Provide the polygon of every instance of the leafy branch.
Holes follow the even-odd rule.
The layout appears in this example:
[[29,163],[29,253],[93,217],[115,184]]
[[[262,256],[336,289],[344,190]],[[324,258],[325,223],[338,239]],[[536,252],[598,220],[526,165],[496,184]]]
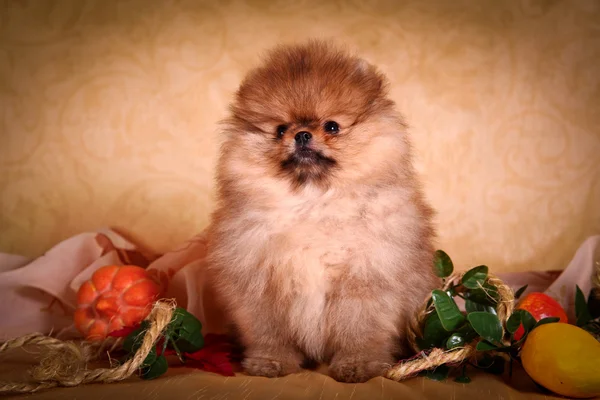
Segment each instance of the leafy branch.
[[[144,379],[153,379],[164,374],[168,368],[168,363],[166,357],[169,353],[173,353],[177,355],[181,363],[185,363],[187,354],[191,354],[196,352],[203,348],[204,344],[204,339],[201,332],[202,326],[199,320],[183,308],[176,308],[169,324],[163,333],[161,338],[155,347],[150,350],[141,367],[141,377]],[[126,358],[132,357],[142,345],[145,333],[149,327],[149,321],[143,321],[139,326],[125,333],[126,337],[123,344],[123,348],[128,354]]]
[[[600,341],[600,303],[598,303],[597,299],[593,297],[594,290],[592,290],[586,302],[585,296],[579,286],[576,286],[575,301],[575,309],[576,325],[589,332]],[[594,289],[597,291],[600,289]]]
[[[467,365],[490,372],[500,374],[504,372],[505,358],[510,359],[510,370],[514,360],[519,361],[519,350],[531,331],[542,324],[557,322],[559,318],[551,317],[537,321],[527,310],[516,310],[504,324],[499,317],[500,296],[497,287],[490,283],[488,267],[482,264],[465,272],[458,282],[447,280],[455,270],[451,259],[443,250],[438,250],[435,255],[434,268],[436,275],[444,280],[444,290],[438,289],[432,291],[422,336],[416,340],[421,350],[426,351],[436,347],[451,350],[471,345],[480,353],[476,364],[465,361],[459,365],[445,365],[425,373],[429,378],[437,380],[446,379],[452,369],[459,370],[459,375],[454,381],[465,383],[471,381],[467,374]],[[463,298],[465,305],[465,312],[461,311],[455,301],[455,297]],[[521,325],[525,333],[516,340],[515,333]],[[526,286],[516,292],[517,299],[525,290]],[[582,314],[582,321],[588,318]]]

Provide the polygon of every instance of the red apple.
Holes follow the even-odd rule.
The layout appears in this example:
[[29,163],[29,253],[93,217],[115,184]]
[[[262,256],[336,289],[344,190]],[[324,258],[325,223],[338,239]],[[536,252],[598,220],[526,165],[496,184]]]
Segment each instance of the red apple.
[[[559,303],[554,299],[546,294],[539,292],[533,292],[524,296],[520,301],[516,307],[516,309],[522,309],[527,311],[538,321],[544,318],[551,317],[560,317],[559,323],[568,323],[568,318],[565,311]],[[515,340],[519,340],[523,336],[524,332],[523,325],[520,325],[514,335]]]

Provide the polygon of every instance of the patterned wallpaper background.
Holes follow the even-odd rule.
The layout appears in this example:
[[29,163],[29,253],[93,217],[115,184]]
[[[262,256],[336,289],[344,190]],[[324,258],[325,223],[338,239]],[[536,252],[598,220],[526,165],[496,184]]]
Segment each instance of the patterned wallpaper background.
[[243,0],[195,1],[125,0],[0,0],[0,251],[37,256],[62,239],[81,232],[110,225],[153,251],[164,252],[205,228],[213,203],[213,174],[218,142],[218,121],[223,117],[232,94],[248,68],[273,44],[313,37],[331,37],[357,51],[389,75],[394,99],[408,120],[428,197],[438,211],[439,243],[461,268],[483,263],[498,271],[537,270],[564,268],[585,236],[600,232],[600,2],[593,0],[427,0],[297,0],[293,1]]

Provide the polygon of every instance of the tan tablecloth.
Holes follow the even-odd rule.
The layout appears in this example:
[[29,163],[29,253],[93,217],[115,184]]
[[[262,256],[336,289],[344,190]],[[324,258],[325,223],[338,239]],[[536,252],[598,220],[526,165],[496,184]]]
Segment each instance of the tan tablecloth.
[[[522,370],[516,369],[509,383],[507,373],[501,377],[473,370],[469,374],[472,380],[469,384],[457,383],[450,379],[442,383],[419,377],[399,383],[383,378],[375,378],[363,384],[346,384],[337,382],[321,372],[309,371],[274,379],[258,377],[249,377],[239,373],[236,377],[225,377],[215,374],[188,368],[170,368],[167,374],[155,380],[146,381],[133,377],[124,382],[108,384],[93,384],[77,387],[52,389],[30,395],[2,397],[8,399],[25,398],[35,400],[53,400],[68,399],[73,400],[166,399],[215,400],[294,400],[298,399],[333,400],[351,399],[356,400],[390,400],[395,399],[412,400],[432,399],[449,400],[465,399],[474,400],[508,400],[533,399],[546,400],[560,397],[542,393]],[[25,379],[25,370],[30,366],[27,355],[13,354],[6,358],[2,357],[0,365],[0,378],[5,379]]]

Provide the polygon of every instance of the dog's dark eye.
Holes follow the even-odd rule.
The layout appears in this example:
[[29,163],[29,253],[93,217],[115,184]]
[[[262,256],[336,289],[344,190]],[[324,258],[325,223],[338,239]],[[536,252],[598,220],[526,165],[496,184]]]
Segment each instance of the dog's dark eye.
[[327,121],[324,125],[324,130],[328,133],[332,133],[334,134],[339,132],[339,124],[334,121]]
[[288,127],[285,125],[279,125],[277,128],[277,137],[280,138],[284,135],[287,130]]

